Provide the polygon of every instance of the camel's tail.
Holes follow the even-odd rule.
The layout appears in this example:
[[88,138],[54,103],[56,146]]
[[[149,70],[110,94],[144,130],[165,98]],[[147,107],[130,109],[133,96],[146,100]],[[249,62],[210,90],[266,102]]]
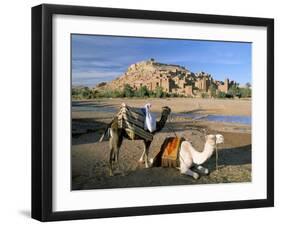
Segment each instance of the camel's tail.
[[114,122],[114,118],[107,126],[105,130],[104,131],[104,132],[99,140],[99,142],[102,142],[105,136],[108,135],[109,137],[109,134],[110,128],[113,122]]
[[104,132],[99,140],[99,142],[102,142],[104,138],[106,135],[107,133],[108,135],[109,129],[110,128],[106,128]]

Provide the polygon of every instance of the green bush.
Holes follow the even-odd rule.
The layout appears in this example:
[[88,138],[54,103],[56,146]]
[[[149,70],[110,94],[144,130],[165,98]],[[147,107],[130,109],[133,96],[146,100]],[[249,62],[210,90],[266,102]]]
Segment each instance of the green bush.
[[149,91],[149,97],[151,98],[155,98],[156,97],[156,93],[152,91]]
[[201,98],[208,98],[210,96],[206,93],[205,92],[201,93]]
[[217,98],[226,98],[226,93],[221,91],[219,91],[217,95]]
[[241,97],[245,98],[250,97],[251,97],[252,93],[252,92],[251,88],[247,88],[249,87],[245,88],[240,88]]
[[135,96],[140,97],[149,97],[149,91],[146,86],[142,86],[135,92]]
[[133,97],[134,95],[134,91],[132,87],[128,84],[125,84],[123,91],[125,97]]
[[172,93],[168,96],[173,97],[178,97],[180,96],[176,93]]
[[83,98],[88,99],[90,99],[92,95],[91,96],[91,91],[88,87],[84,87],[81,92]]
[[163,88],[159,86],[157,88],[156,86],[155,92],[155,96],[158,98],[162,98],[164,95]]
[[89,99],[94,98],[94,95],[93,90],[87,87],[83,87],[81,88],[72,88],[72,98],[75,99]]
[[170,97],[169,93],[165,92],[163,92],[163,96],[161,97],[165,98]]
[[111,96],[114,98],[121,98],[125,96],[123,91],[117,90],[113,90]]
[[239,96],[240,94],[240,88],[235,84],[236,85],[232,85],[229,89],[227,93],[228,95],[234,97],[235,96]]
[[216,97],[216,86],[213,84],[211,84],[209,88],[210,90],[210,96],[212,97]]

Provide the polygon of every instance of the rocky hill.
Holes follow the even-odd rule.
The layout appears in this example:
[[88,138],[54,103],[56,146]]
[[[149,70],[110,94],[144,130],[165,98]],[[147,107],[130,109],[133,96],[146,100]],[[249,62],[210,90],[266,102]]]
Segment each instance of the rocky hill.
[[106,83],[99,84],[98,87],[103,88],[116,89],[121,88],[126,84],[128,84],[134,87],[134,84],[137,83],[146,82],[154,79],[158,79],[162,74],[162,78],[164,75],[173,78],[177,76],[191,75],[190,71],[179,65],[165,64],[154,61],[154,59],[149,59],[151,60],[143,61],[139,62],[131,65],[124,74],[114,80],[110,82],[105,84]]
[[124,74],[112,81],[107,83],[101,83],[96,86],[96,89],[102,89],[119,90],[123,89],[125,84],[129,84],[132,88],[136,90],[145,85],[149,90],[154,91],[157,87],[161,87],[165,92],[170,93],[175,93],[183,95],[194,95],[198,93],[205,92],[210,92],[210,88],[212,84],[216,89],[220,91],[227,92],[230,86],[237,83],[233,81],[231,82],[227,79],[223,82],[214,80],[210,74],[203,72],[198,73],[194,73],[183,67],[179,65],[167,64],[157,62],[153,59],[151,59],[146,61],[142,61],[131,65]]

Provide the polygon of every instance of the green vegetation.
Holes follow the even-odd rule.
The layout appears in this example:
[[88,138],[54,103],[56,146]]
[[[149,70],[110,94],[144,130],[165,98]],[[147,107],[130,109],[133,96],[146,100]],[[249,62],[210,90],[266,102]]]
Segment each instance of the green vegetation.
[[226,95],[226,97],[232,98],[234,97],[238,97],[240,98],[241,96],[240,91],[240,87],[239,89],[238,85],[234,84],[236,85],[231,86],[228,91]]
[[[124,97],[131,98],[135,97],[144,98],[149,98],[147,97],[154,98],[152,97],[163,98],[171,96],[167,93],[163,91],[162,87],[157,87],[154,92],[149,90],[146,86],[141,86],[139,90],[135,90],[128,84],[126,84],[123,89],[124,90],[113,90],[91,89],[87,87],[72,88],[72,98],[75,99],[83,99],[104,98],[120,98]],[[177,97],[178,95],[173,93],[172,97]]]
[[215,85],[213,84],[211,84],[209,88],[210,89],[210,93],[211,97],[216,97],[216,91],[217,89]]
[[204,92],[202,93],[201,94],[201,98],[208,98],[209,97],[208,93]]
[[240,91],[241,97],[246,98],[250,98],[252,94],[252,92],[251,88],[245,87],[247,88],[240,88]]
[[72,97],[75,99],[90,99],[95,98],[94,93],[92,90],[87,87],[82,87],[84,88],[72,88]]
[[[106,98],[135,98],[133,97],[142,98],[158,98],[175,97],[179,97],[192,98],[192,96],[186,96],[181,94],[173,93],[168,93],[164,91],[162,87],[158,86],[154,91],[150,91],[146,86],[141,86],[138,90],[134,90],[129,84],[126,84],[122,90],[111,90],[95,89],[87,87],[72,87],[72,98],[77,100],[82,99]],[[204,92],[200,94],[201,98],[207,98],[211,97],[218,98],[232,98],[236,97],[241,98],[251,98],[252,91],[251,86],[248,82],[245,87],[241,88],[237,85],[230,87],[227,93],[219,91],[218,92],[216,88],[213,84],[210,87],[209,93]]]
[[125,84],[123,92],[124,92],[124,96],[127,97],[133,97],[134,95],[134,91],[132,87],[128,84]]
[[149,93],[150,93],[146,86],[141,86],[139,89],[134,92],[134,96],[139,97],[149,97]]
[[164,96],[164,92],[162,87],[158,86],[157,88],[156,86],[155,93],[156,97],[159,98],[163,97]]
[[224,92],[219,91],[217,95],[215,96],[218,98],[226,98],[226,93]]
[[239,87],[236,85],[235,85],[231,87],[230,88],[227,94],[233,97],[244,98],[250,98],[252,92],[250,83],[246,83],[246,86],[244,87]]
[[211,97],[220,98],[251,98],[251,92],[252,92],[250,83],[246,83],[246,87],[239,87],[239,85],[237,84],[230,87],[227,93],[220,91],[217,92],[215,88],[211,85],[210,88]]

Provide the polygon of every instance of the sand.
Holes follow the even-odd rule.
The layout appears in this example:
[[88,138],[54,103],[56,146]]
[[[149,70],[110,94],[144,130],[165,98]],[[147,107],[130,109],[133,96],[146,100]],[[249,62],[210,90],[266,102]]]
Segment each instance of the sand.
[[242,124],[201,121],[202,120],[195,121],[182,116],[173,117],[171,121],[168,121],[163,130],[154,137],[149,157],[153,158],[159,150],[160,141],[169,136],[174,136],[174,133],[168,128],[172,128],[178,136],[182,136],[192,141],[194,146],[201,151],[204,145],[204,128],[209,133],[220,133],[224,135],[225,139],[225,143],[219,146],[219,170],[215,170],[215,157],[213,156],[204,164],[212,172],[207,176],[202,176],[197,180],[187,176],[181,175],[177,169],[173,168],[169,168],[155,167],[146,169],[144,165],[137,163],[143,150],[143,145],[142,141],[134,141],[124,140],[120,153],[120,172],[116,168],[114,176],[109,176],[108,167],[109,152],[108,139],[100,143],[98,141],[107,123],[112,119],[114,112],[103,111],[102,108],[119,109],[120,103],[125,102],[131,106],[140,107],[148,102],[152,103],[153,111],[159,113],[162,106],[168,106],[172,108],[173,113],[195,112],[201,114],[242,115],[247,116],[251,115],[251,101],[247,100],[229,100],[174,98],[167,99],[102,99],[91,101],[85,101],[75,102],[74,105],[82,105],[95,107],[102,110],[98,112],[89,110],[85,111],[75,111],[71,114],[73,119],[72,126],[73,130],[71,158],[72,162],[72,190],[89,189],[122,188],[127,187],[160,186],[222,183],[241,182],[251,182],[251,126]]

